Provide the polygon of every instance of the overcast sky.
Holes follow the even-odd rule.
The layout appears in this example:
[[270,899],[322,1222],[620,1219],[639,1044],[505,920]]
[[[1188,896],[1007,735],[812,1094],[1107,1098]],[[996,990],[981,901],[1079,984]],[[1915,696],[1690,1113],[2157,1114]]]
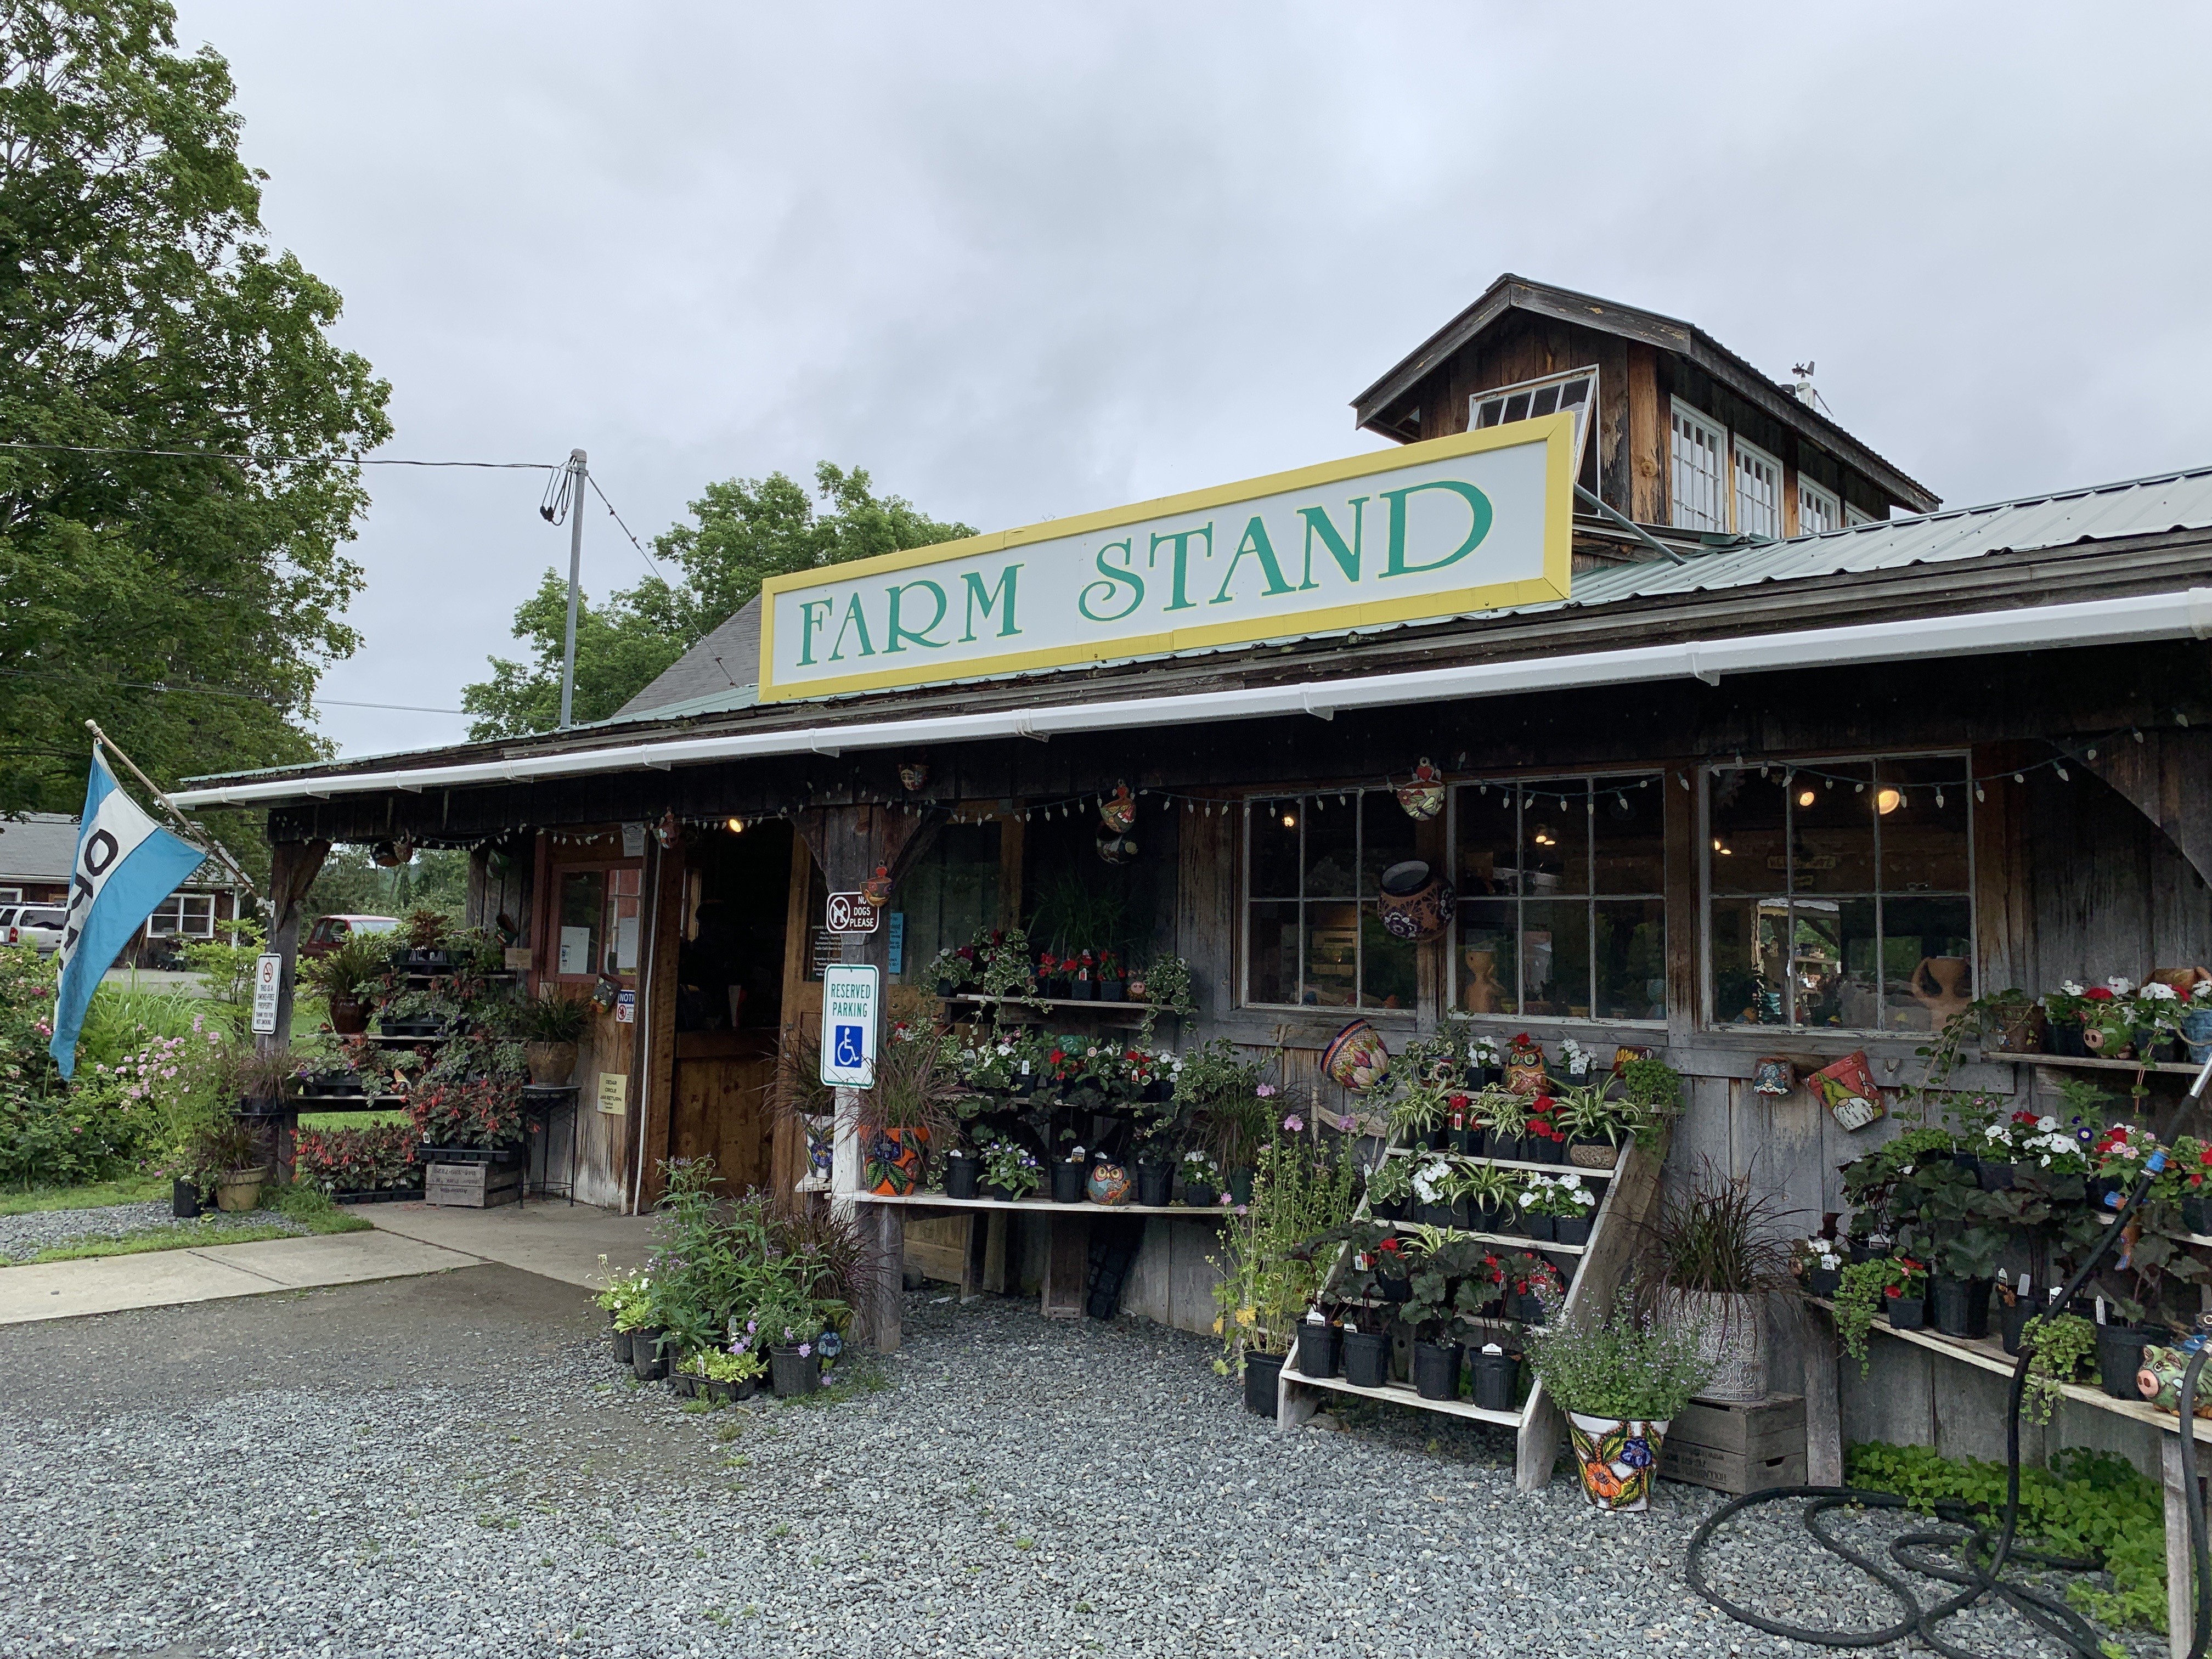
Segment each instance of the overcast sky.
[[[2203,8],[1171,5],[573,5],[182,0],[179,44],[211,43],[232,61],[270,234],[345,296],[338,336],[393,384],[394,456],[556,461],[580,445],[615,506],[648,545],[710,479],[858,464],[932,514],[996,529],[1373,448],[1352,427],[1347,401],[1506,270],[1690,319],[1774,376],[1806,359],[1844,426],[1954,505],[2209,462],[2206,58],[2212,11]],[[511,611],[568,544],[538,519],[535,475],[379,470],[357,549],[370,580],[354,611],[367,646],[325,678],[323,729],[349,754],[458,739],[465,719],[337,707],[348,699],[449,708],[509,639]],[[647,567],[598,512],[586,525],[586,590],[629,585]]]

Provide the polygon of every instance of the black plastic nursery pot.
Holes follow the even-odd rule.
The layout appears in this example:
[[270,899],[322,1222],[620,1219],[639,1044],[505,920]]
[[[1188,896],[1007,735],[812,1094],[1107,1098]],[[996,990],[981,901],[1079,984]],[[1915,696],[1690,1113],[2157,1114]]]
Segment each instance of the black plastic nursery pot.
[[1980,1187],[1986,1191],[2010,1190],[2014,1184],[2015,1165],[2012,1163],[1985,1160],[1979,1164],[1978,1170]]
[[1541,1242],[1555,1242],[1556,1224],[1554,1218],[1524,1211],[1520,1219],[1519,1229],[1530,1239]]
[[1285,1361],[1281,1355],[1246,1354],[1243,1380],[1243,1406],[1248,1412],[1273,1419],[1277,1415],[1278,1381]]
[[1593,1221],[1589,1215],[1574,1218],[1554,1218],[1553,1241],[1560,1244],[1587,1245],[1590,1236]]
[[1173,1171],[1170,1166],[1140,1163],[1136,1166],[1137,1202],[1142,1206],[1156,1207],[1167,1206],[1170,1202]]
[[697,1397],[702,1380],[696,1372],[679,1370],[672,1372],[670,1378],[672,1391],[678,1398],[690,1399]]
[[1924,1298],[1906,1295],[1887,1297],[1888,1322],[1893,1329],[1923,1329],[1926,1322],[1927,1306]]
[[1005,1202],[1015,1201],[1015,1194],[1012,1190],[993,1182],[983,1182],[979,1183],[979,1193],[982,1197],[997,1201]]
[[1511,1161],[1526,1161],[1528,1156],[1522,1138],[1492,1132],[1489,1139],[1489,1157]]
[[1339,1374],[1341,1352],[1341,1333],[1333,1325],[1309,1321],[1299,1325],[1294,1366],[1300,1376],[1316,1378],[1330,1378]]
[[1808,1293],[1814,1297],[1832,1298],[1840,1290],[1841,1269],[1815,1269],[1808,1273]]
[[955,1152],[948,1155],[945,1163],[945,1189],[948,1198],[973,1200],[977,1195],[981,1160],[970,1155]]
[[2212,1200],[2200,1195],[2183,1197],[2179,1207],[2185,1226],[2191,1231],[2202,1236],[2212,1231]]
[[173,1181],[173,1217],[181,1219],[197,1218],[202,1212],[198,1182],[188,1179],[179,1178]]
[[1251,1200],[1255,1171],[1249,1166],[1229,1170],[1226,1179],[1229,1201],[1237,1204],[1249,1205]]
[[811,1394],[819,1390],[821,1355],[817,1350],[802,1356],[796,1346],[770,1348],[769,1356],[773,1391],[778,1398]]
[[669,1374],[669,1361],[660,1347],[661,1332],[651,1329],[642,1329],[632,1334],[632,1354],[634,1375],[641,1382],[651,1382],[664,1378]]
[[1484,1155],[1487,1139],[1487,1131],[1480,1127],[1455,1130],[1450,1133],[1450,1150],[1468,1156],[1479,1157]]
[[617,1363],[626,1367],[633,1364],[633,1333],[617,1328],[611,1332],[614,1355]]
[[1492,1353],[1478,1351],[1468,1355],[1474,1405],[1483,1410],[1507,1412],[1516,1409],[1519,1377],[1519,1360],[1510,1352]]
[[1440,1227],[1449,1227],[1455,1224],[1455,1207],[1449,1204],[1429,1204],[1417,1201],[1413,1207],[1413,1219],[1416,1224]]
[[2141,1367],[2142,1349],[2148,1345],[2169,1340],[2169,1334],[2160,1328],[2110,1324],[2096,1326],[2096,1350],[2102,1389],[2112,1398],[2131,1401],[2142,1398],[2136,1386],[2136,1375]]
[[2015,1357],[2021,1352],[2025,1324],[2037,1311],[2037,1304],[2032,1297],[2020,1296],[2008,1304],[2001,1304],[1998,1309],[2000,1334],[2003,1352]]
[[1085,1160],[1055,1159],[1052,1166],[1052,1198],[1057,1203],[1076,1203],[1084,1201],[1089,1166]]
[[1938,1277],[1934,1279],[1931,1300],[1935,1325],[1942,1334],[1977,1339],[1987,1335],[1989,1304],[1994,1281],[1986,1279],[1972,1279]]
[[1440,1344],[1416,1340],[1413,1352],[1413,1371],[1416,1391],[1421,1397],[1434,1400],[1449,1400],[1457,1398],[1462,1347],[1459,1343]]
[[1185,1179],[1182,1190],[1182,1200],[1185,1205],[1194,1208],[1213,1207],[1220,1202],[1220,1193],[1208,1184]]
[[1557,1164],[1565,1161],[1566,1150],[1565,1142],[1546,1136],[1531,1134],[1522,1138],[1521,1156],[1523,1160],[1535,1163]]
[[1405,1219],[1407,1212],[1407,1202],[1402,1199],[1390,1201],[1371,1200],[1370,1212],[1372,1218],[1378,1220],[1395,1221]]
[[1359,1388],[1382,1388],[1389,1381],[1390,1342],[1387,1334],[1371,1334],[1347,1328],[1341,1333],[1342,1368],[1346,1380]]

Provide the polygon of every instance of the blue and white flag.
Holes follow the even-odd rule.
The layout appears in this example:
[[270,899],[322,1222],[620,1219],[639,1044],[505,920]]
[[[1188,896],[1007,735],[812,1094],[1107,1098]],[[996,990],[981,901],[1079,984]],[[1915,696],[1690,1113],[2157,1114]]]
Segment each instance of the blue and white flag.
[[95,744],[70,883],[63,937],[58,952],[58,984],[50,1050],[65,1079],[73,1075],[76,1046],[87,1006],[102,976],[155,908],[198,869],[206,855],[201,849],[160,827],[118,787]]

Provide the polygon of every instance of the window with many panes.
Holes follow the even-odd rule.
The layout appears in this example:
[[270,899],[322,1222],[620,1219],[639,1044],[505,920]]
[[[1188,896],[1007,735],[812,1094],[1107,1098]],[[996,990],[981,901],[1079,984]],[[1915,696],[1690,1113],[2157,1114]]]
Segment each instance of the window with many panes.
[[1738,438],[1735,441],[1735,528],[1740,534],[1779,538],[1782,528],[1782,466],[1778,460]]
[[157,906],[147,920],[146,929],[149,938],[177,936],[213,938],[215,929],[216,900],[213,895],[172,893]]
[[1414,860],[1414,825],[1388,788],[1261,797],[1247,802],[1245,1000],[1249,1004],[1415,1010],[1419,1000],[1416,946],[1384,929],[1377,903],[1382,874],[1393,866]]
[[1840,501],[1834,494],[1801,477],[1797,483],[1798,515],[1798,532],[1806,535],[1822,533],[1838,529],[1842,523]]
[[641,870],[635,865],[579,868],[572,866],[559,870],[556,891],[555,975],[562,979],[592,979],[634,975],[637,971],[641,921]]
[[1676,399],[1672,405],[1671,477],[1673,526],[1685,529],[1720,532],[1728,530],[1729,434],[1690,406]]
[[1663,774],[1586,775],[1471,783],[1454,790],[1455,870],[1459,899],[1455,941],[1454,1006],[1468,1014],[1547,1018],[1662,1021],[1666,1018],[1665,921],[1663,901]]
[[1780,765],[1713,768],[1707,775],[1708,956],[1711,1016],[1717,1023],[1930,1031],[1972,995],[1975,951],[1972,890],[1972,791],[1964,755],[1926,755]]
[[1469,429],[1493,427],[1561,411],[1571,413],[1576,420],[1576,467],[1578,474],[1591,410],[1596,406],[1599,370],[1594,366],[1472,394],[1468,401]]

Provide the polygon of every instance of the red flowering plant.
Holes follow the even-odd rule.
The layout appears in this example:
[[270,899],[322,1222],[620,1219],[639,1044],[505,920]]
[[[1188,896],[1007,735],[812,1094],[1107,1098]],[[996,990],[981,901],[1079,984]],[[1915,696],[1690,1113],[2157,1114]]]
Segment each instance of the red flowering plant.
[[1539,1094],[1529,1102],[1527,1120],[1523,1131],[1523,1138],[1564,1144],[1570,1137],[1554,1119],[1556,1102],[1550,1094]]
[[406,1079],[407,1107],[419,1138],[426,1145],[460,1147],[495,1147],[513,1145],[523,1139],[523,1085],[527,1073],[521,1044],[501,1040],[482,1029],[455,1036],[417,1076]]
[[422,1182],[416,1159],[416,1135],[410,1124],[392,1123],[355,1128],[299,1131],[295,1142],[295,1179],[329,1193],[357,1193],[414,1188]]
[[2097,1176],[2122,1182],[2124,1188],[2132,1185],[2159,1145],[2152,1133],[2139,1125],[2120,1124],[2109,1127],[2092,1143],[2091,1156]]
[[1886,1269],[1881,1291],[1886,1298],[1893,1301],[1909,1298],[1917,1299],[1925,1297],[1928,1284],[1929,1270],[1927,1264],[1908,1255],[1896,1255],[1886,1259]]

